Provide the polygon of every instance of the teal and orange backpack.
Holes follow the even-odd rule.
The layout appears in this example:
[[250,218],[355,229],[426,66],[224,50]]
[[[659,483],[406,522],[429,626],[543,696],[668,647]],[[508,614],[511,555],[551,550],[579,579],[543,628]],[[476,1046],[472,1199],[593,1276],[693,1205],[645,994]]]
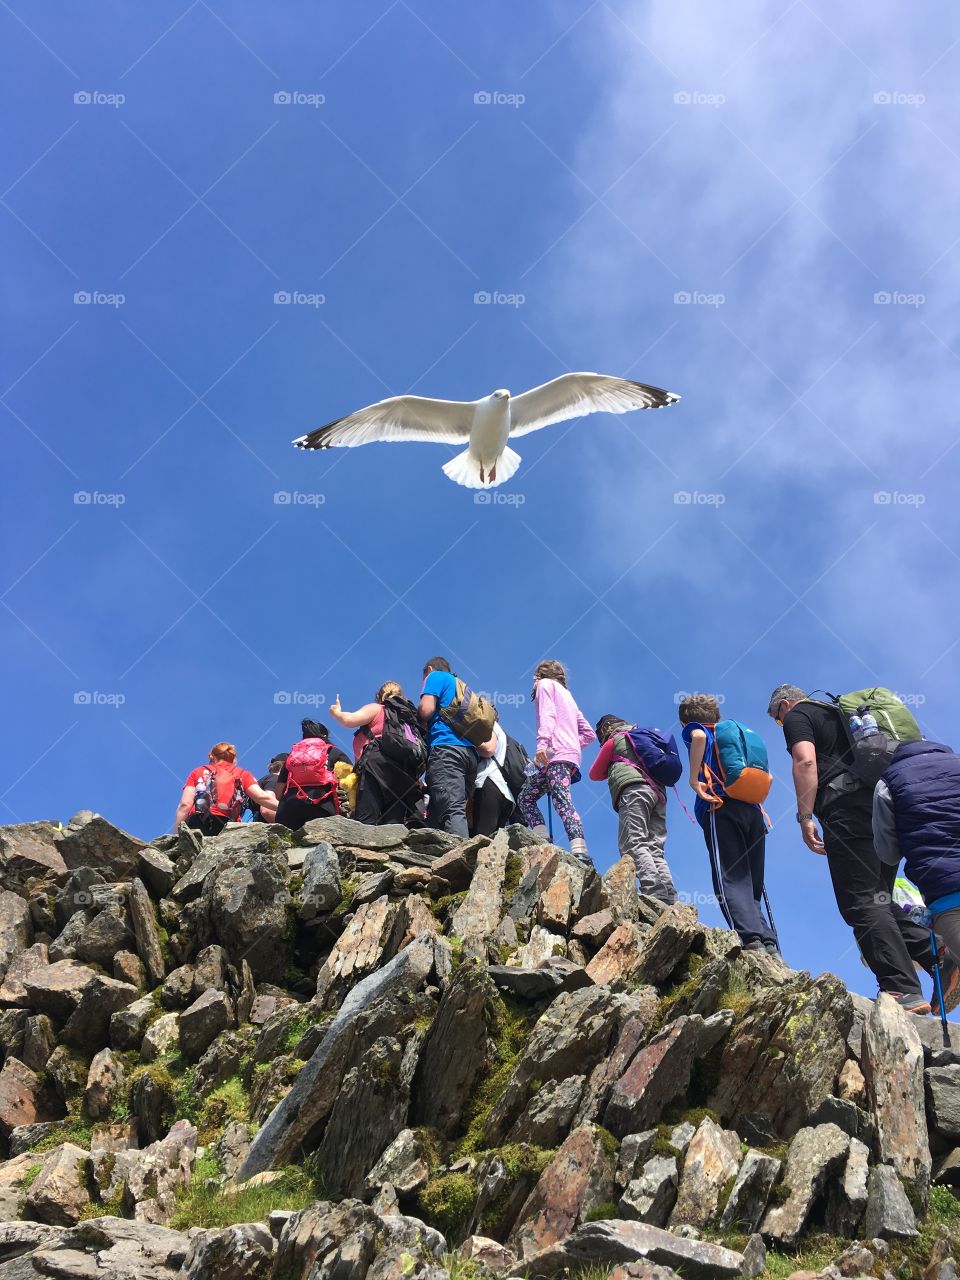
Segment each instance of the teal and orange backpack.
[[772,785],[767,749],[761,737],[753,730],[733,719],[722,719],[713,727],[714,747],[712,766],[704,762],[704,769],[708,785],[718,780],[727,796],[745,803],[762,805],[768,795]]

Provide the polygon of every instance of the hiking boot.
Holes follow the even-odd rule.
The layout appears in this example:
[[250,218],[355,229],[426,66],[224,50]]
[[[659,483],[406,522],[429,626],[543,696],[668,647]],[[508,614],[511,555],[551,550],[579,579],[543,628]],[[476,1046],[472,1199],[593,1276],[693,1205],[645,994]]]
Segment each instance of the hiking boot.
[[[960,968],[950,954],[943,949],[939,956],[942,989],[944,1000],[945,1012],[952,1012],[960,1002]],[[941,1010],[935,987],[931,1000],[933,1014],[940,1016]]]
[[745,952],[764,952],[766,949],[763,943],[758,939],[754,939],[749,942],[741,944],[741,950]]
[[932,1008],[930,1003],[925,1001],[922,995],[904,995],[900,993],[889,993],[905,1011],[914,1014],[923,1016],[932,1014]]
[[781,952],[775,943],[765,943],[763,948],[772,959],[785,966],[786,964]]
[[570,840],[570,853],[579,861],[587,866],[593,867],[592,860],[589,855],[585,839],[581,838],[575,838]]

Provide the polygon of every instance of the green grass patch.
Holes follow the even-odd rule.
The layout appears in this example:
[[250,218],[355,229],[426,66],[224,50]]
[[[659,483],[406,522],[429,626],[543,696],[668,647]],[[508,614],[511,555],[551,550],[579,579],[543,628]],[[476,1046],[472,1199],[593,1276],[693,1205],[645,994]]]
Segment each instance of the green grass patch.
[[21,1182],[21,1188],[26,1191],[30,1187],[42,1170],[43,1164],[37,1164],[30,1167],[25,1174]]
[[285,1054],[293,1053],[302,1038],[318,1021],[317,1017],[308,1013],[302,1013],[291,1019],[285,1030],[280,1052]]
[[201,1143],[209,1143],[213,1138],[217,1137],[230,1122],[246,1122],[249,1117],[249,1095],[239,1076],[235,1075],[211,1092],[203,1102],[197,1120],[198,1136]]
[[221,1186],[215,1161],[203,1159],[197,1162],[192,1180],[188,1187],[177,1195],[177,1205],[169,1225],[174,1229],[185,1230],[193,1226],[206,1227],[227,1227],[238,1223],[266,1221],[270,1212],[277,1209],[301,1210],[321,1198],[321,1192],[308,1169],[298,1166],[289,1166],[282,1170],[279,1177],[266,1185],[227,1191]]
[[589,1222],[616,1219],[618,1216],[617,1206],[611,1202],[605,1202],[592,1207],[585,1216],[584,1221]]
[[472,1179],[464,1173],[449,1173],[430,1180],[419,1196],[419,1205],[425,1220],[449,1237],[455,1237],[463,1232],[473,1211],[479,1191]]
[[504,1092],[539,1015],[532,1007],[500,994],[490,1005],[490,1028],[495,1054],[493,1068],[476,1090],[468,1105],[466,1131],[457,1148],[457,1156],[472,1154],[484,1148],[484,1130],[491,1111]]

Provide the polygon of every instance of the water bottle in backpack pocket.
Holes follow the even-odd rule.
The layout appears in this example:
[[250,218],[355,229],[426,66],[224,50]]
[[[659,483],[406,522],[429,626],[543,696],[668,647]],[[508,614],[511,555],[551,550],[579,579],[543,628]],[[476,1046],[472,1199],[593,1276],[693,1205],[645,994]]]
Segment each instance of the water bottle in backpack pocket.
[[919,740],[922,735],[915,719],[903,702],[891,691],[882,686],[832,697],[832,704],[840,713],[849,732],[852,759],[851,772],[861,783],[874,786],[890,763],[897,748],[902,742]]
[[727,796],[749,804],[764,804],[772,785],[767,749],[761,737],[755,731],[732,719],[723,719],[714,726],[714,765]]

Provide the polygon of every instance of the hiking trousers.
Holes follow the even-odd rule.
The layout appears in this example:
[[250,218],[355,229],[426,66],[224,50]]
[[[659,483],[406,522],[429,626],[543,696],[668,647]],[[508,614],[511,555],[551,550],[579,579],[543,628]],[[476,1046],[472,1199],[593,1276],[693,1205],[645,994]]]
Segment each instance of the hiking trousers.
[[374,741],[367,746],[356,767],[359,776],[356,809],[352,816],[358,821],[370,825],[406,823],[419,797],[418,781],[402,770],[392,761],[383,756],[378,742]]
[[909,995],[923,995],[914,968],[914,960],[928,971],[932,966],[928,931],[908,920],[894,904],[892,894],[897,867],[881,863],[874,849],[872,829],[872,791],[863,787],[836,797],[818,816],[835,896],[841,916],[852,929],[863,958],[875,976],[881,991]]
[[618,847],[621,855],[630,857],[634,863],[641,893],[654,897],[671,906],[677,899],[676,889],[664,855],[666,836],[666,797],[658,792],[648,783],[641,781],[624,787],[618,798]]
[[473,793],[470,828],[470,834],[492,836],[500,829],[511,822],[516,805],[514,801],[506,797],[493,780],[488,778],[481,787],[475,789]]
[[544,794],[548,795],[569,839],[584,839],[584,830],[581,818],[572,801],[571,788],[575,765],[564,761],[553,761],[543,767],[536,766],[534,772],[527,777],[518,797],[517,804],[524,821],[529,828],[547,825],[537,803]]
[[755,942],[778,947],[776,933],[762,915],[761,906],[764,885],[765,839],[766,831],[763,815],[759,807],[726,797],[721,808],[704,813],[701,822],[710,859],[713,884],[720,909],[730,928],[738,932],[743,946]]
[[478,756],[472,748],[453,745],[441,745],[430,748],[426,772],[426,786],[429,795],[427,821],[429,827],[468,838],[468,827],[466,811],[467,799],[473,793],[478,767]]

